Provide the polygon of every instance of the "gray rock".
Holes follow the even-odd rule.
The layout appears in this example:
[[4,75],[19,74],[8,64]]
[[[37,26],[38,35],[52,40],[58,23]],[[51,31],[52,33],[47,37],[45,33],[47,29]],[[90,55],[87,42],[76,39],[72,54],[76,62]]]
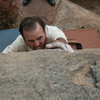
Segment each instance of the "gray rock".
[[96,85],[96,87],[100,89],[100,82],[97,82]]
[[100,64],[93,67],[92,65],[91,69],[93,77],[94,78],[96,87],[100,89]]
[[[89,49],[91,50],[83,50],[75,51],[75,53],[71,54],[68,53],[62,50],[39,50],[31,52],[25,52],[6,54],[0,54],[0,100],[99,100],[100,98],[100,90],[99,88],[95,86],[95,82],[93,76],[92,78],[92,74],[90,66],[97,66],[100,64],[98,61],[98,65],[94,65],[97,63],[95,63],[100,57],[100,49],[94,49],[96,50]],[[99,71],[99,67],[98,66],[98,69]]]
[[[12,28],[19,27],[20,21],[24,20],[22,19],[28,16],[39,16],[44,19],[47,24],[50,24],[55,25],[61,28],[62,29],[66,30],[67,29],[72,29],[89,28],[96,28],[100,33],[100,0],[89,0],[85,2],[84,1],[84,0],[55,0],[56,2],[56,6],[54,7],[50,6],[47,2],[47,0],[31,0],[31,2],[28,6],[24,7],[23,4],[23,0],[0,0],[0,29],[7,29]],[[77,4],[77,3],[74,2],[77,2],[79,3]],[[80,4],[81,2],[81,5],[78,5]],[[84,6],[84,7],[82,6],[83,4]],[[90,9],[85,9],[88,8]],[[75,1],[73,2],[71,1]],[[91,8],[91,12],[90,10]]]

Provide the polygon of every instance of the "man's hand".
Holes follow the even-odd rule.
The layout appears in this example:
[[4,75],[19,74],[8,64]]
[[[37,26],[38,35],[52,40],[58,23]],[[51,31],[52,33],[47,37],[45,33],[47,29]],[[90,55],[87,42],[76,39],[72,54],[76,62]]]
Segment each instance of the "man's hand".
[[56,41],[52,43],[46,45],[46,48],[50,48],[48,49],[53,48],[60,48],[70,53],[73,53],[74,51],[69,44],[64,43],[59,41]]

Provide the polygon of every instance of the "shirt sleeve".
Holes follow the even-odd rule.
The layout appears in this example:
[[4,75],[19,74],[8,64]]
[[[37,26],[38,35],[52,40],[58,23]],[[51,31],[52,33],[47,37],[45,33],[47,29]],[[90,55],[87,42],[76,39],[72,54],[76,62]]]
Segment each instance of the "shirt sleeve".
[[20,34],[15,41],[10,45],[5,48],[2,52],[3,53],[17,52],[25,51],[27,48],[27,47],[24,42],[23,38]]
[[49,39],[53,39],[51,40],[53,41],[59,38],[63,38],[63,39],[67,41],[65,42],[68,42],[67,38],[62,30],[55,26],[48,26],[47,24],[47,32],[46,30],[47,34],[47,36]]

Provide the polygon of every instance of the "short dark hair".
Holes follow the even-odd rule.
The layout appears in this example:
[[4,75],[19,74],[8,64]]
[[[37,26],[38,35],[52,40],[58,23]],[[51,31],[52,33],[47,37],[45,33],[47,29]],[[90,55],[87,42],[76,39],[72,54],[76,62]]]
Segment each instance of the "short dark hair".
[[38,23],[43,29],[44,30],[45,30],[45,26],[46,26],[45,22],[40,18],[35,16],[31,17],[26,17],[21,23],[19,27],[19,31],[22,36],[23,36],[23,30],[27,30],[28,31],[37,29],[36,28],[36,24]]

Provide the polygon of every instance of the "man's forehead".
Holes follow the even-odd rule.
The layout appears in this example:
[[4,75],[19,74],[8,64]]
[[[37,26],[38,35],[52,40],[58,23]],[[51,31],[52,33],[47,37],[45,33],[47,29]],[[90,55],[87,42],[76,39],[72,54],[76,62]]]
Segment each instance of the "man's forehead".
[[45,31],[42,26],[38,23],[36,25],[36,29],[33,31],[35,32],[43,34],[45,33]]
[[43,30],[42,26],[38,23],[36,23],[36,29],[42,29]]

